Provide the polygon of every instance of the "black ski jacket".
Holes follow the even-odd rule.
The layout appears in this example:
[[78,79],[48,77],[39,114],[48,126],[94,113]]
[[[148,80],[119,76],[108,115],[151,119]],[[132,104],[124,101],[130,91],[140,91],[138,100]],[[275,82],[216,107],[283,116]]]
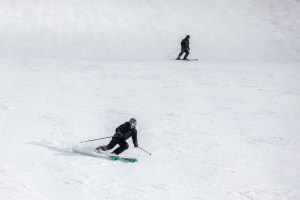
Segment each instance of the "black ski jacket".
[[130,126],[131,126],[129,122],[125,122],[125,123],[116,128],[116,134],[117,136],[119,132],[120,133],[122,134],[120,138],[121,139],[127,140],[128,138],[132,137],[132,140],[135,147],[139,146],[138,145],[137,136],[137,131],[135,127],[132,130]]
[[185,38],[181,41],[181,47],[185,49],[189,49],[188,50],[190,49],[189,46],[190,43],[188,38],[187,37]]

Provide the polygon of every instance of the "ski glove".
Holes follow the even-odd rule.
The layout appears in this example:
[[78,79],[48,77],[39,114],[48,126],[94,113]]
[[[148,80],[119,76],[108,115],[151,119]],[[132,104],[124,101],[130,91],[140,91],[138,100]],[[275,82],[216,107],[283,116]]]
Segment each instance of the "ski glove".
[[134,147],[137,148],[138,146],[137,142],[135,145],[134,143]]

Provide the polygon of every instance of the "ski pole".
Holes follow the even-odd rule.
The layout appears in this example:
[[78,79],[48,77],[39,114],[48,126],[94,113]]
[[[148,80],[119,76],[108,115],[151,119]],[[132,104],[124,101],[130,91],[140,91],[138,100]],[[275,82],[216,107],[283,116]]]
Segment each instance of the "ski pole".
[[95,139],[85,141],[81,141],[80,143],[87,142],[95,141],[96,140],[100,140],[108,138],[113,138],[113,136],[109,136],[111,137],[106,137]]
[[181,48],[176,49],[174,52],[173,52],[166,57],[169,58],[169,56],[170,56],[179,50]]
[[142,150],[150,155],[152,154],[142,148],[141,147],[137,147]]

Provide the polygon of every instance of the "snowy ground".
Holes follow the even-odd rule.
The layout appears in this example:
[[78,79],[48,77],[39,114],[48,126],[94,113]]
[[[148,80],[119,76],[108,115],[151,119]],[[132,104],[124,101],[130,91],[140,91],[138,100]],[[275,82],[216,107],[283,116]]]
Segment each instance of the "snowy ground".
[[150,61],[162,59],[177,49],[182,38],[187,34],[191,35],[191,55],[200,59],[205,62],[276,62],[299,61],[300,44],[299,40],[300,26],[300,0],[245,0],[241,1],[233,0],[161,0],[157,1],[151,0],[46,0],[0,0],[0,58],[6,57],[13,58],[30,59],[34,58],[79,59],[114,61],[127,61],[146,60]]
[[[299,155],[300,149],[300,72],[299,63],[214,63],[168,61],[146,62],[96,62],[80,61],[66,62],[45,60],[22,62],[1,60],[0,75],[0,199],[43,200],[77,199],[102,200],[117,199],[164,200],[168,199],[235,200],[298,200],[300,196],[300,159]],[[138,136],[140,146],[150,151],[152,156],[134,148],[129,139],[130,148],[124,155],[138,157],[140,161],[134,164],[108,160],[104,157],[95,157],[73,152],[79,150],[83,151],[101,144],[105,144],[109,140],[80,144],[84,140],[113,135],[115,127],[129,119],[135,116],[138,120]]]
[[[210,0],[122,0],[0,0],[0,200],[9,200],[206,200],[300,200],[300,194],[300,32],[300,0],[228,0],[224,1]],[[129,139],[130,148],[123,155],[139,158],[139,163],[129,163],[109,160],[106,156],[94,156],[90,150],[100,145],[107,144],[109,140],[98,141],[81,144],[83,140],[112,136],[116,127],[132,117],[137,118],[139,146],[153,153],[151,156],[134,147]],[[186,62],[171,60],[177,57],[180,40],[187,34],[191,35],[191,58],[198,58],[198,62]]]

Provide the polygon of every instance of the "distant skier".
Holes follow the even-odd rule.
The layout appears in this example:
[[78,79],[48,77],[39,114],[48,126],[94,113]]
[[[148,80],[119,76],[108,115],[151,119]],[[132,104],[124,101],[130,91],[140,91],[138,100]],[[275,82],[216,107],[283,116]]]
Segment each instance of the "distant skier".
[[134,147],[138,147],[137,135],[137,131],[136,128],[137,122],[135,118],[131,118],[128,122],[126,122],[115,129],[116,132],[113,137],[109,144],[104,146],[100,146],[95,149],[99,152],[101,151],[105,151],[113,149],[118,143],[119,147],[115,149],[112,153],[113,154],[118,155],[122,153],[124,151],[130,147],[126,141],[128,138],[132,137]]
[[187,56],[188,58],[190,47],[189,49],[190,40],[189,42],[190,37],[188,34],[181,42],[181,51],[176,60],[180,60],[180,58],[184,52],[185,54],[185,55],[183,59],[183,60],[187,60]]

